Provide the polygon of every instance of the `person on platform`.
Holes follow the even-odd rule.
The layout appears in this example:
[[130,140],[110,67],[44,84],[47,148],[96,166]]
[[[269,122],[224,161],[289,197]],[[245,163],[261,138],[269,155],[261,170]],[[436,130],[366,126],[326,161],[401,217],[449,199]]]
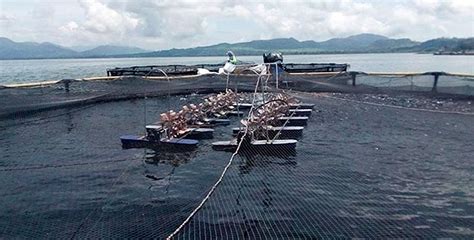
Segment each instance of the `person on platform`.
[[234,64],[234,65],[237,64],[237,58],[236,58],[234,53],[232,51],[228,51],[227,53],[228,57],[228,62]]

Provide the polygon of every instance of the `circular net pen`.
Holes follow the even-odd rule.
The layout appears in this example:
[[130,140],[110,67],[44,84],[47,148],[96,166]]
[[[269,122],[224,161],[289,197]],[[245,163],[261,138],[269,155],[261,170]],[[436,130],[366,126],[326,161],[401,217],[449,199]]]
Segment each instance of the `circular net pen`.
[[145,125],[158,122],[160,113],[189,104],[198,104],[213,94],[229,88],[253,97],[257,76],[251,72],[238,75],[164,78],[119,77],[111,80],[95,80],[65,81],[39,86],[6,87],[0,90],[0,97],[3,101],[0,124],[0,164],[2,200],[0,204],[0,237],[5,238],[144,238],[202,239],[375,238],[472,238],[474,234],[472,144],[474,111],[472,105],[472,77],[439,75],[436,91],[433,90],[434,75],[406,76],[379,76],[357,73],[354,87],[353,73],[342,72],[334,74],[284,74],[279,77],[278,88],[273,76],[267,79],[264,89],[268,94],[284,91],[284,93],[314,107],[293,152],[284,150],[262,151],[242,144],[237,152],[214,151],[212,143],[232,139],[232,129],[240,126],[245,115],[228,117],[230,125],[214,127],[213,139],[200,140],[195,150],[173,152],[154,149],[123,149],[119,137],[127,133],[145,134]]

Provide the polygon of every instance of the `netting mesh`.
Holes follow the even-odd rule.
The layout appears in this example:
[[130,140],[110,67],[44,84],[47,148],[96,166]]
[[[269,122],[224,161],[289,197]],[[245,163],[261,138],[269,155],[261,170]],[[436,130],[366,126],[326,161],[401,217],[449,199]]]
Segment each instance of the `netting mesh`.
[[[433,159],[429,156],[440,154],[434,147],[442,141],[444,145],[451,145],[450,139],[436,139],[427,144],[422,142],[417,130],[407,134],[400,128],[407,120],[400,116],[401,123],[375,121],[368,112],[377,110],[358,105],[340,107],[338,102],[327,103],[323,98],[315,102],[320,112],[308,123],[303,138],[299,141],[297,156],[289,156],[284,152],[276,152],[269,157],[257,152],[249,152],[235,160],[231,169],[213,197],[179,236],[184,239],[231,238],[269,239],[280,238],[348,238],[359,237],[382,238],[431,238],[447,236],[463,232],[469,235],[472,228],[471,210],[460,215],[440,213],[444,207],[455,208],[463,206],[448,199],[451,193],[444,192],[439,184],[446,186],[456,181],[467,183],[466,175],[446,177],[443,172],[469,164],[468,152],[457,149],[456,154],[462,155],[445,163],[441,158]],[[355,108],[363,114],[347,114],[348,108]],[[337,126],[349,119],[353,126]],[[467,201],[471,192],[465,195],[460,202]],[[466,171],[468,179],[472,179],[472,172]],[[339,130],[329,133],[326,127]],[[410,123],[416,130],[419,123]],[[450,229],[453,222],[459,225]],[[330,108],[340,108],[336,112]],[[393,110],[392,115],[400,110]],[[416,151],[423,147],[423,152]]]
[[[0,99],[2,100],[0,117],[6,117],[21,113],[38,111],[44,109],[50,109],[94,103],[149,96],[157,96],[169,94],[200,92],[212,92],[221,91],[230,84],[233,89],[237,85],[242,91],[251,91],[255,82],[255,76],[250,72],[245,75],[232,75],[228,82],[226,76],[220,75],[209,75],[205,76],[174,78],[169,81],[164,77],[157,79],[146,79],[139,77],[122,77],[111,80],[63,80],[56,83],[40,84],[35,84],[28,87],[6,87],[0,88]],[[434,76],[430,74],[406,75],[395,74],[391,75],[368,75],[364,73],[358,73],[353,84],[352,73],[344,72],[334,74],[284,74],[279,77],[279,88],[305,91],[328,92],[344,92],[403,91],[407,92],[449,94],[469,96],[474,96],[474,76],[440,75],[434,88]],[[275,76],[269,80],[269,85],[276,86]]]
[[[373,87],[383,89],[404,91],[427,92],[433,92],[434,76],[432,75],[412,75],[384,76],[364,75],[362,74],[357,77],[356,81],[358,86]],[[452,76],[446,75],[444,76],[439,76],[436,91],[439,93],[454,94],[467,95],[474,96],[474,76],[468,76],[464,77],[460,76]]]
[[[295,89],[292,94],[306,103],[316,103],[315,110],[298,142],[295,155],[277,151],[270,154],[246,149],[236,156],[222,182],[211,197],[176,237],[185,239],[220,238],[351,238],[356,237],[379,238],[406,238],[473,237],[474,231],[472,148],[470,144],[473,132],[472,115],[439,114],[434,112],[415,111],[341,100],[324,94],[305,93],[300,91],[351,91],[397,88],[393,83],[407,78],[377,78],[379,85],[370,84],[358,75],[356,89],[351,84],[351,75],[342,73],[336,76],[309,76],[305,75],[283,76],[280,87]],[[183,95],[167,97],[168,93],[214,92],[226,88],[225,78],[215,76],[178,80],[172,83],[172,89],[166,81],[126,78],[113,81],[72,82],[67,93],[62,83],[38,88],[9,88],[0,90],[0,95],[5,104],[2,108],[5,117],[0,123],[0,167],[2,194],[0,221],[0,236],[6,238],[166,238],[182,223],[208,192],[231,157],[231,153],[212,151],[212,141],[229,140],[232,128],[239,125],[238,118],[233,118],[229,127],[215,128],[214,139],[200,141],[197,151],[186,153],[171,153],[140,149],[122,150],[118,136],[129,133],[143,133],[144,124],[156,121],[159,114],[171,108],[178,109],[184,104],[201,101],[202,95]],[[63,107],[77,98],[79,106],[58,109],[25,116],[19,113],[47,106]],[[253,90],[254,76],[238,78],[239,89]],[[430,78],[415,76],[416,85],[431,91]],[[81,105],[128,98],[137,100],[88,105]],[[469,79],[456,78],[471,89]],[[436,90],[442,91],[443,75]],[[158,96],[143,100],[143,96]]]

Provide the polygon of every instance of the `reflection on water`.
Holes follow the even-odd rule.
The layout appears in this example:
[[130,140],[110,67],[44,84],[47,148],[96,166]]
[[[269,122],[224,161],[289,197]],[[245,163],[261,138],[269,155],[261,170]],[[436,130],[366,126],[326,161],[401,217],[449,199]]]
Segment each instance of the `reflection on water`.
[[239,165],[239,170],[241,174],[249,174],[253,168],[271,168],[276,165],[281,166],[295,167],[297,164],[296,157],[295,159],[296,154],[292,155],[293,154],[270,154],[266,155],[261,153],[257,154],[253,153],[254,154],[248,153],[240,153],[239,156],[242,156]]
[[190,161],[190,160],[196,156],[196,151],[180,152],[174,152],[162,151],[158,150],[144,149],[145,153],[145,162],[149,164],[168,164],[175,167],[179,167],[180,165],[185,164]]

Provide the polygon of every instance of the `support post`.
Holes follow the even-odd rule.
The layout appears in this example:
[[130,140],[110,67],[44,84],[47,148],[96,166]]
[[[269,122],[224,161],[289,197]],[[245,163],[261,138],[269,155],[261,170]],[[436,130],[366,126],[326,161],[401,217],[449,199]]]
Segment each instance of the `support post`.
[[432,90],[433,93],[436,93],[437,91],[437,87],[438,81],[440,74],[441,73],[433,73],[434,79]]
[[60,81],[64,84],[64,88],[67,94],[68,93],[70,92],[70,83],[74,80],[70,79],[64,79]]
[[352,80],[352,86],[356,86],[356,78],[357,72],[350,72]]

